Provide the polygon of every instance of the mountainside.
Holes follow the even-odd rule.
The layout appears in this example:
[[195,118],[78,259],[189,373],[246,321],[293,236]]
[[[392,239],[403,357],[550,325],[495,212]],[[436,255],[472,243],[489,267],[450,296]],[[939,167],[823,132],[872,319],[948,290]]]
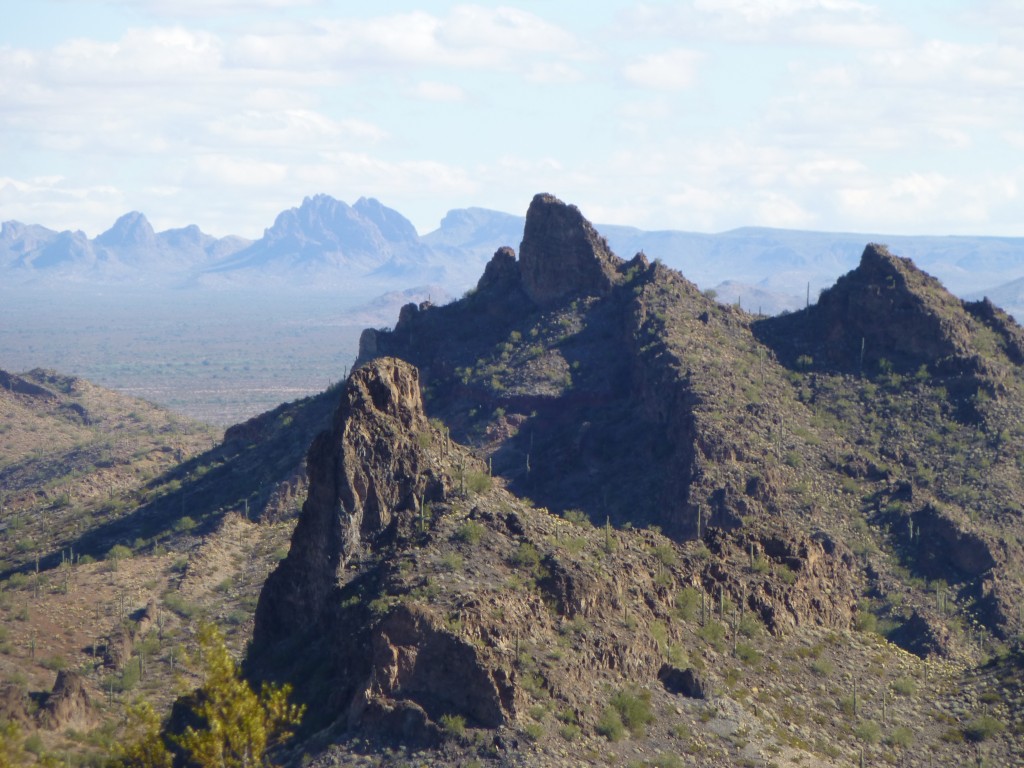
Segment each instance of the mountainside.
[[261,593],[249,666],[252,676],[292,682],[311,715],[295,752],[320,753],[316,765],[398,764],[405,748],[430,764],[838,765],[1021,760],[1023,590],[1024,330],[990,302],[962,302],[911,262],[874,243],[814,306],[773,319],[714,302],[680,274],[641,254],[623,261],[574,206],[539,194],[529,207],[518,257],[511,248],[498,248],[473,292],[451,305],[407,304],[392,331],[368,330],[331,426],[314,441],[308,456],[309,489],[289,553]]
[[[518,250],[497,248],[472,291],[452,303],[407,303],[393,328],[363,332],[359,366],[344,383],[229,428],[222,438],[151,407],[51,372],[0,374],[3,571],[0,593],[0,711],[30,735],[19,748],[47,759],[94,763],[124,739],[125,708],[140,691],[167,713],[178,675],[195,687],[195,621],[204,616],[226,628],[236,652],[253,636],[244,664],[249,679],[288,682],[308,713],[295,741],[273,756],[278,763],[324,766],[550,766],[602,764],[647,766],[1016,764],[1024,758],[1024,658],[1021,653],[1024,544],[1024,330],[991,302],[958,300],[937,280],[881,244],[862,245],[859,263],[806,308],[771,319],[717,302],[650,252],[623,259],[577,208],[539,194],[526,212]],[[366,203],[361,215],[379,231],[404,236],[388,212]],[[107,247],[148,239],[145,223],[133,216]],[[302,506],[286,557],[282,544]]]
[[[21,375],[0,371],[0,716],[0,752],[4,766],[61,762],[76,765],[106,765],[125,738],[133,706],[143,697],[161,712],[167,711],[183,687],[201,683],[196,642],[197,621],[217,621],[237,654],[247,642],[258,592],[294,524],[294,498],[303,487],[300,466],[304,446],[327,418],[330,407],[317,412],[315,399],[288,405],[231,431],[224,441],[209,428],[74,377],[37,369]],[[285,441],[278,434],[284,421],[290,432]]]

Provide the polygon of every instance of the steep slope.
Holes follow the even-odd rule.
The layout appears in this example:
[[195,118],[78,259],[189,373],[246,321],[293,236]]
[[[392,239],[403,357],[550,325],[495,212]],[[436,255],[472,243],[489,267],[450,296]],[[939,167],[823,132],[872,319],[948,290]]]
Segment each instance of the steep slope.
[[290,681],[308,708],[307,722],[289,757],[319,766],[401,765],[406,758],[425,765],[547,766],[605,764],[732,766],[759,764],[840,766],[865,760],[891,763],[925,753],[942,763],[963,759],[983,739],[989,760],[1010,762],[1021,755],[1014,735],[1001,735],[997,727],[1020,711],[1021,694],[998,700],[998,686],[1015,684],[1016,659],[965,676],[961,665],[907,655],[870,632],[850,633],[858,594],[854,556],[839,542],[786,531],[786,520],[752,521],[734,533],[715,527],[700,540],[677,545],[656,532],[591,526],[577,511],[561,518],[510,495],[441,424],[426,419],[416,369],[394,358],[378,358],[354,372],[346,386],[332,428],[316,439],[309,453],[310,490],[287,557],[268,580],[260,597],[248,667],[253,676]]
[[[694,597],[712,595],[738,622],[746,610],[750,635],[763,625],[776,633],[798,625],[847,626],[855,603],[848,552],[775,529],[770,551],[754,535],[741,540],[719,533],[683,554],[657,533],[624,533],[566,521],[526,505],[494,486],[480,463],[426,419],[420,399],[418,371],[394,358],[380,358],[352,373],[331,429],[316,439],[309,453],[310,490],[287,557],[266,582],[257,611],[251,667],[293,681],[310,708],[313,729],[331,726],[337,733],[422,746],[440,744],[452,723],[516,733],[541,701],[579,730],[595,730],[609,687],[659,686],[659,709],[672,707],[673,696],[664,688],[681,685],[703,698],[703,685],[656,681],[701,678],[673,668],[698,641],[697,628],[672,619],[680,609],[694,619]],[[793,575],[784,578],[767,569],[745,573],[748,551]]]
[[130,509],[130,498],[142,484],[209,448],[215,437],[211,430],[147,403],[100,388],[80,378],[64,376],[51,371],[36,370],[18,375],[0,371],[0,507],[3,530],[3,545],[0,549],[0,572],[42,558],[43,563],[105,519],[119,518]]

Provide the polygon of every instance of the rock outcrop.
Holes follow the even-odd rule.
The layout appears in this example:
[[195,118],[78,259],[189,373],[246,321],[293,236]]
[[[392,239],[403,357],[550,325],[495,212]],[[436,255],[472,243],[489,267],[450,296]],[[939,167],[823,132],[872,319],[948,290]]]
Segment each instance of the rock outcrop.
[[882,359],[900,369],[915,369],[922,364],[931,365],[948,358],[962,358],[969,355],[970,331],[961,302],[947,291],[937,280],[918,269],[911,260],[893,255],[884,245],[869,244],[863,252],[859,266],[839,279],[833,287],[823,292],[818,301],[809,311],[809,327],[820,335],[819,340],[829,361],[844,368],[874,370]]
[[616,271],[623,261],[613,254],[604,238],[600,236],[575,206],[567,205],[549,194],[538,194],[533,198],[527,214],[523,239],[520,246],[519,265],[524,287],[531,299],[541,305],[549,305],[568,296],[579,295],[603,295],[608,293],[615,282]]
[[417,438],[429,429],[421,401],[418,371],[405,362],[382,357],[353,372],[346,385],[330,431],[321,433],[313,442],[307,458],[309,489],[287,558],[269,578],[257,609],[255,636],[257,641],[290,634],[295,626],[315,625],[323,618],[331,594],[346,580],[345,570],[349,563],[377,544],[397,523],[397,513],[415,514],[422,504],[444,498],[451,481],[428,458]]
[[91,700],[81,675],[77,672],[69,670],[61,670],[57,675],[56,681],[41,710],[39,719],[43,727],[54,730],[72,726],[84,729],[94,724],[95,718],[92,708]]

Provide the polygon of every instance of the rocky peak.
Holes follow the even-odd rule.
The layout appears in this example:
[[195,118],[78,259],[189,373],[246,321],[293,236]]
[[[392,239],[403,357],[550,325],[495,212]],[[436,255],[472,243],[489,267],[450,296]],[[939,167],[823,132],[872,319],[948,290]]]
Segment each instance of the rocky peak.
[[331,430],[322,433],[314,440],[307,457],[309,492],[293,537],[289,555],[267,581],[256,615],[256,642],[291,633],[295,626],[317,622],[328,603],[327,597],[344,579],[344,567],[367,549],[373,549],[396,524],[401,512],[411,515],[425,502],[445,497],[447,480],[417,439],[428,427],[419,390],[419,373],[413,366],[393,358],[379,358],[354,371],[347,382]]
[[96,245],[117,248],[130,248],[149,247],[154,245],[156,241],[156,235],[151,225],[143,214],[139,212],[130,212],[120,217],[115,223],[112,228],[101,234],[95,240]]
[[602,295],[608,293],[615,281],[616,272],[622,262],[610,249],[606,241],[574,206],[566,204],[549,194],[538,194],[533,198],[527,214],[523,238],[520,247],[520,270],[524,288],[531,299],[541,305],[550,304],[564,297],[576,294]]
[[847,366],[874,365],[884,358],[897,367],[909,368],[967,354],[970,330],[961,302],[946,290],[939,281],[918,269],[911,260],[895,256],[883,245],[869,244],[865,249],[858,267],[838,280],[832,288],[822,293],[818,303],[811,311],[812,326],[824,336],[827,357],[834,363]]
[[390,242],[415,242],[418,238],[418,234],[412,223],[398,212],[385,206],[374,198],[361,197],[351,208],[365,219],[375,225],[385,239]]
[[478,282],[477,291],[485,291],[492,288],[504,288],[521,285],[521,277],[517,265],[515,254],[511,248],[506,246],[498,249],[486,266],[483,274]]

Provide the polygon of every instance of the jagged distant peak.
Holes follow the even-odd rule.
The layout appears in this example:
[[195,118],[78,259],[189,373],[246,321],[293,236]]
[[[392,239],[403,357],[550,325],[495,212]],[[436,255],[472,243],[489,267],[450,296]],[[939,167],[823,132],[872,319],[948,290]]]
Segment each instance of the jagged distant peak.
[[360,197],[353,207],[360,215],[374,223],[385,237],[391,241],[412,241],[418,239],[418,233],[410,221],[397,211],[386,206],[374,198]]
[[314,239],[325,236],[330,240],[343,233],[350,237],[357,230],[363,230],[362,237],[379,238],[389,242],[414,241],[418,236],[412,224],[398,212],[385,206],[375,199],[362,197],[352,206],[327,194],[321,193],[311,196],[307,196],[299,207],[282,211],[278,216],[273,227],[266,231],[265,236],[278,236],[299,233]]
[[148,219],[141,212],[133,211],[120,216],[111,228],[98,236],[95,240],[96,244],[109,247],[128,246],[138,246],[152,243],[155,238],[155,233]]

